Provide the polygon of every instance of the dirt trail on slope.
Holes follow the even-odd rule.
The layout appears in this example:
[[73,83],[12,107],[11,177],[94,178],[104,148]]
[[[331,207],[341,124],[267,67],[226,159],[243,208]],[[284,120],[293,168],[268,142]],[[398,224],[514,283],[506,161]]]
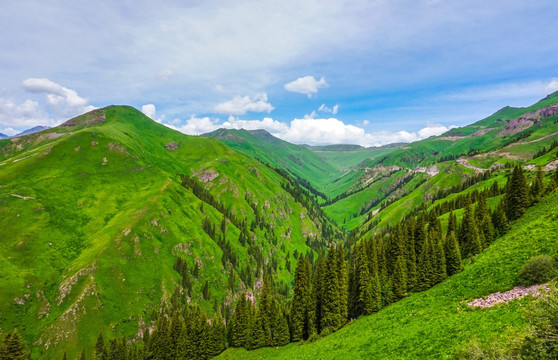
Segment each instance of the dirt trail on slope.
[[458,163],[466,167],[474,170],[478,172],[483,172],[487,170],[475,166],[471,164],[466,160],[468,159],[460,158],[456,160]]

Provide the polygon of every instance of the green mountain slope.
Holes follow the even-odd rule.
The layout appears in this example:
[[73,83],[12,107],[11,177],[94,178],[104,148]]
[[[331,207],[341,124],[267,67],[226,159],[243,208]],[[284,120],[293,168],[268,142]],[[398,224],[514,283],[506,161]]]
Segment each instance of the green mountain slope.
[[486,251],[475,258],[473,263],[466,266],[464,271],[449,278],[427,291],[413,294],[375,314],[360,318],[335,333],[313,343],[293,344],[279,348],[266,348],[250,351],[239,349],[228,349],[218,359],[268,359],[337,359],[341,358],[362,359],[410,359],[425,358],[448,359],[454,358],[456,350],[467,345],[471,339],[478,339],[482,342],[506,342],[508,335],[525,332],[526,321],[524,308],[530,301],[529,297],[486,309],[472,309],[466,306],[466,302],[499,291],[510,290],[514,285],[520,268],[529,257],[541,254],[556,255],[558,247],[558,223],[556,216],[558,212],[558,193],[553,193],[531,209],[514,225],[509,233],[492,244]]
[[[296,201],[283,185],[289,181],[273,170],[213,139],[187,136],[157,124],[131,107],[110,106],[75,118],[56,128],[23,137],[0,141],[0,263],[3,270],[0,277],[0,330],[16,328],[33,347],[33,356],[37,358],[60,358],[65,350],[72,359],[85,346],[92,348],[101,329],[108,338],[124,335],[131,339],[148,324],[150,312],[171,296],[181,277],[172,269],[178,255],[186,259],[190,269],[200,268],[192,277],[191,301],[200,303],[206,311],[222,310],[221,301],[230,302],[242,288],[256,288],[264,270],[274,274],[277,282],[285,286],[292,280],[290,264],[295,262],[294,252],[310,251],[306,241],[325,242],[321,235],[326,220]],[[214,201],[203,199],[191,187],[182,185],[179,174],[186,174],[208,192]],[[202,226],[204,221],[217,229],[213,239]],[[235,260],[222,260],[227,245],[236,256]],[[202,299],[201,289],[207,281],[210,299]],[[233,272],[237,280],[230,286],[228,281]],[[249,239],[241,241],[241,231]]]
[[274,166],[282,169],[297,177],[303,178],[311,184],[316,190],[322,191],[326,185],[339,176],[337,169],[328,162],[324,160],[303,146],[295,145],[279,139],[273,136],[264,130],[255,130],[251,131],[243,130],[218,129],[218,130],[202,135],[202,136],[215,138],[220,140],[228,146]]

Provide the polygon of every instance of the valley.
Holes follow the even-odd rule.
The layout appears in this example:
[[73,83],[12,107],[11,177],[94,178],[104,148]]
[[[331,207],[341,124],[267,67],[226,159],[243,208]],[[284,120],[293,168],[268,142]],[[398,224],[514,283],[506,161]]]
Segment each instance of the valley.
[[[342,358],[454,358],[472,339],[505,343],[528,328],[523,309],[533,301],[527,297],[492,309],[472,310],[465,302],[513,287],[522,264],[535,255],[556,255],[556,168],[558,145],[558,92],[525,109],[507,107],[476,123],[416,142],[366,148],[355,145],[310,146],[290,144],[263,130],[218,130],[199,136],[188,136],[157,123],[130,106],[108,106],[71,119],[59,126],[0,141],[0,323],[1,335],[16,329],[31,350],[31,358],[76,358],[83,352],[88,358],[117,355],[116,347],[129,348],[129,358],[144,358],[148,347],[152,358],[174,358],[155,350],[167,345],[160,339],[170,326],[162,319],[181,319],[187,332],[191,315],[218,339],[212,349],[182,354],[180,358],[206,358],[223,352],[218,358]],[[450,270],[451,245],[460,253],[455,270]],[[328,300],[333,277],[340,295]],[[101,331],[107,344],[96,347]],[[510,184],[516,179],[523,184],[518,191]],[[245,306],[247,319],[238,318]],[[209,334],[197,334],[203,343]]]

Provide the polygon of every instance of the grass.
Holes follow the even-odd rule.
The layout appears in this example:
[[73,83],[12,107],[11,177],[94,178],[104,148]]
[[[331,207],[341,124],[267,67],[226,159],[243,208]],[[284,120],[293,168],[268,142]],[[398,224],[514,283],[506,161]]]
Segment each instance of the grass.
[[360,359],[412,359],[423,358],[452,359],[457,349],[467,345],[471,338],[506,342],[508,335],[524,332],[526,324],[524,309],[529,305],[530,299],[526,298],[486,309],[472,309],[465,306],[465,302],[494,292],[509,290],[515,285],[518,272],[525,261],[532,256],[542,254],[556,254],[558,246],[558,193],[553,193],[536,206],[528,210],[524,216],[515,223],[508,234],[498,239],[483,253],[478,256],[460,273],[444,281],[431,289],[421,293],[415,293],[375,314],[360,318],[333,334],[314,343],[292,344],[279,348],[267,348],[250,351],[242,349],[228,349],[217,359],[337,359],[341,358]]
[[[246,199],[257,204],[258,211],[274,226],[271,235],[260,229],[254,229],[254,236],[265,260],[275,259],[277,263],[276,281],[281,284],[292,283],[292,275],[285,267],[287,259],[295,265],[294,251],[307,252],[306,236],[320,232],[318,226],[281,186],[285,180],[273,170],[213,139],[187,136],[155,123],[133,108],[112,106],[102,110],[106,116],[105,123],[87,126],[92,114],[76,118],[76,126],[53,129],[18,140],[21,146],[1,147],[0,184],[0,266],[0,329],[7,332],[15,326],[33,348],[33,358],[61,358],[65,350],[70,358],[77,356],[83,347],[92,349],[100,330],[109,338],[120,336],[133,337],[162,299],[170,297],[180,277],[172,268],[177,255],[183,256],[193,269],[195,262],[202,264],[199,277],[194,280],[193,299],[209,312],[213,312],[213,299],[233,299],[240,288],[238,281],[234,293],[228,289],[226,276],[229,270],[221,263],[222,249],[202,230],[201,223],[206,216],[218,228],[224,216],[207,203],[203,203],[189,190],[180,185],[179,172],[199,178],[205,172],[215,172],[217,176],[203,185],[239,218],[250,223],[254,217],[253,209]],[[255,267],[255,261],[239,241],[240,230],[229,222],[226,235],[241,265]],[[209,279],[211,300],[201,300],[201,286]],[[65,133],[55,139],[44,137],[45,133]],[[164,146],[172,142],[177,144],[177,150],[167,150]]]

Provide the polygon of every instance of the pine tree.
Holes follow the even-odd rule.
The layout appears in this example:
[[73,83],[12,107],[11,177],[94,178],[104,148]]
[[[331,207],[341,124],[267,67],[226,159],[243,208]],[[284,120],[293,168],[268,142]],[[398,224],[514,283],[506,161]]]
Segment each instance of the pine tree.
[[478,225],[479,235],[482,240],[481,245],[484,250],[491,243],[494,238],[495,232],[494,227],[487,204],[486,200],[486,196],[484,193],[480,195],[478,205],[475,212],[476,221]]
[[397,224],[393,233],[389,240],[386,251],[386,256],[388,272],[388,276],[392,276],[394,272],[395,266],[396,261],[400,258],[405,259],[405,244],[404,240],[403,231],[400,223]]
[[310,275],[308,272],[309,267],[307,264],[307,258],[302,254],[298,259],[297,266],[295,270],[294,285],[294,290],[293,288],[294,295],[291,316],[292,321],[293,341],[303,340],[307,334],[304,333],[305,328],[308,328],[307,320],[308,306],[311,301]]
[[456,216],[453,212],[451,210],[448,218],[448,226],[446,235],[446,239],[450,234],[452,231],[454,234],[457,233],[457,220]]
[[339,284],[338,265],[335,247],[333,244],[329,248],[326,260],[326,267],[324,283],[323,306],[322,331],[326,330],[332,332],[336,330],[340,327],[341,323],[340,289]]
[[250,337],[248,343],[246,347],[248,349],[254,349],[259,348],[265,346],[267,341],[265,332],[263,326],[262,317],[260,311],[256,309],[253,322],[250,330]]
[[431,230],[435,230],[438,234],[442,235],[442,228],[440,220],[439,220],[436,208],[435,208],[430,212],[429,217],[429,221],[428,225],[429,231]]
[[522,168],[520,166],[516,166],[513,171],[511,178],[508,182],[507,188],[506,201],[508,207],[507,214],[508,219],[512,221],[520,217],[531,204],[529,190]]
[[481,250],[481,246],[478,231],[472,209],[471,203],[469,198],[466,198],[465,207],[465,212],[463,217],[459,234],[459,239],[460,247],[462,251],[462,256],[465,257],[478,254]]
[[26,359],[29,355],[24,342],[16,329],[12,332],[7,334],[0,345],[0,360],[15,360]]
[[446,260],[446,271],[448,276],[458,273],[461,269],[461,256],[457,239],[454,233],[455,232],[451,232],[445,241],[444,251]]
[[533,202],[538,202],[542,196],[544,191],[544,177],[542,171],[542,167],[538,165],[536,175],[532,182],[530,190],[532,203]]
[[[386,284],[388,281],[387,264],[385,246],[385,241],[383,241],[379,233],[374,239],[372,245],[374,249],[372,255],[376,255],[377,260],[377,264],[375,267],[373,263],[374,259],[373,256],[369,256],[369,261],[372,263],[370,267],[375,269],[378,275],[379,280],[381,284]],[[375,271],[373,270],[370,272],[372,273]]]
[[355,300],[355,311],[354,315],[358,316],[362,314],[369,314],[379,310],[381,301],[381,291],[377,273],[373,270],[372,274],[369,272],[370,268],[368,264],[368,260],[366,246],[364,243],[358,243],[355,249],[355,289],[356,293]]
[[100,332],[97,338],[97,340],[95,348],[95,352],[96,356],[100,356],[103,352],[104,348],[104,339],[103,334],[104,333]]
[[492,220],[495,230],[498,235],[503,235],[509,231],[510,225],[507,217],[505,211],[505,199],[502,199],[499,203],[494,212],[492,216]]
[[[164,314],[164,309],[158,319],[152,334],[150,338],[149,348],[151,351],[154,359],[166,359],[166,354],[170,354],[170,346],[171,348],[169,333],[169,322],[167,318]],[[112,349],[110,352],[112,356]]]
[[417,259],[420,259],[420,255],[423,248],[423,244],[426,242],[427,236],[426,223],[425,216],[422,210],[417,217],[415,233],[415,250]]
[[344,325],[348,319],[348,278],[347,267],[345,261],[345,254],[344,249],[342,244],[339,244],[336,250],[337,264],[338,274],[339,292],[340,320],[340,326]]
[[226,328],[223,319],[219,316],[213,317],[212,324],[210,330],[210,343],[208,347],[208,356],[215,356],[219,354],[226,349]]
[[431,243],[433,247],[433,269],[434,273],[433,282],[434,284],[438,283],[442,281],[446,278],[447,272],[445,255],[442,242],[442,239],[437,231],[433,234],[434,237]]
[[417,279],[417,263],[415,245],[414,235],[415,229],[415,222],[414,217],[411,217],[407,223],[404,232],[406,240],[406,250],[407,270],[406,268],[407,276],[407,290],[409,291],[413,290],[416,285]]
[[395,264],[393,274],[391,278],[391,291],[392,297],[388,302],[394,302],[402,298],[406,295],[407,286],[406,279],[406,262],[401,255],[397,260]]
[[432,276],[433,272],[432,261],[432,256],[431,251],[432,247],[430,244],[431,241],[427,238],[422,244],[422,248],[420,252],[419,260],[417,268],[417,284],[416,289],[419,291],[423,291],[428,289],[432,286],[433,282]]
[[184,330],[184,323],[180,316],[179,311],[175,310],[173,314],[170,322],[168,334],[169,338],[169,351],[170,357],[175,358],[179,358],[180,346],[180,341],[182,334]]
[[353,316],[357,317],[363,314],[368,314],[372,312],[371,306],[372,302],[372,297],[371,278],[369,268],[368,259],[366,255],[364,242],[360,242],[355,245],[354,252],[354,297],[354,311]]
[[278,319],[276,335],[274,339],[274,344],[272,345],[280,346],[288,344],[290,340],[289,328],[288,325],[287,317],[282,311],[279,315],[278,313]]
[[246,294],[242,293],[239,297],[235,308],[235,312],[233,317],[232,330],[232,345],[236,347],[243,347],[247,346],[249,338],[250,316],[250,308],[251,306],[246,298]]
[[[316,264],[316,270],[313,276],[313,281],[312,285],[313,293],[313,303],[315,311],[315,327],[318,334],[323,330],[324,300],[325,284],[326,266],[326,262],[323,256],[320,254],[318,257]],[[293,332],[293,341],[296,341],[294,335],[294,329]]]

